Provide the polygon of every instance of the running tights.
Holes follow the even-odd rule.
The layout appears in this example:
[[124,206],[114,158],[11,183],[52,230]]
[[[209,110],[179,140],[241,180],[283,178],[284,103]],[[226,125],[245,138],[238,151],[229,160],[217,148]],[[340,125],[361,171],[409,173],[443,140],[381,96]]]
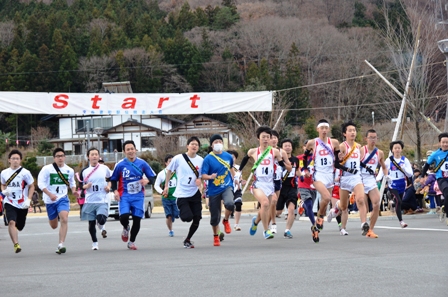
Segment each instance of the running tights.
[[186,240],[190,240],[199,227],[200,217],[194,215],[192,223],[190,227],[189,232],[186,238]]
[[[134,242],[140,229],[141,219],[141,218],[133,216],[133,223],[130,232],[130,237],[129,241]],[[120,217],[120,222],[124,228],[127,228],[129,224],[129,218],[130,214],[122,214]]]
[[99,225],[103,225],[106,223],[107,217],[104,215],[97,215],[96,219],[97,220],[89,221],[89,232],[91,236],[92,240],[92,242],[97,242],[96,229],[96,223],[97,221]]
[[304,206],[306,213],[309,218],[312,225],[315,225],[315,219],[313,211],[313,199],[308,199],[304,201]]
[[389,189],[390,193],[391,193],[395,203],[395,208],[397,217],[400,222],[402,221],[402,210],[401,208],[403,192],[401,195],[396,189]]

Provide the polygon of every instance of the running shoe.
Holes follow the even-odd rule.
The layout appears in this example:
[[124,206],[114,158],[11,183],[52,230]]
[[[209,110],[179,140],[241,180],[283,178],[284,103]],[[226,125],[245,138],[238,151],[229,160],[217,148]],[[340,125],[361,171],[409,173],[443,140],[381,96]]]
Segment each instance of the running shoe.
[[252,223],[251,227],[249,231],[251,236],[254,236],[256,234],[257,228],[257,224],[255,224],[256,218],[258,217],[254,216],[252,219]]
[[288,216],[288,214],[285,214],[284,219],[287,220]]
[[184,247],[185,248],[189,249],[194,248],[194,246],[193,242],[185,240],[183,243]]
[[341,228],[340,235],[344,236],[348,235],[348,233],[345,229]]
[[324,221],[322,216],[321,218],[320,215],[316,220],[316,226],[320,231],[323,230],[323,225]]
[[436,212],[432,210],[428,212],[427,215],[432,215],[436,214]]
[[277,232],[277,225],[276,224],[272,224],[270,228],[271,233],[276,234]]
[[266,239],[270,239],[274,238],[274,236],[271,231],[272,230],[267,230],[265,231],[264,232],[264,238]]
[[285,232],[284,233],[284,238],[292,239],[293,237],[293,236],[289,230]]
[[98,250],[99,249],[98,246],[98,242],[93,242],[92,245],[92,250]]
[[135,243],[129,241],[127,245],[128,249],[133,250],[137,250],[137,248],[135,244]]
[[337,217],[337,215],[334,208],[332,208],[331,210],[330,208],[329,214],[327,216],[327,221],[329,224],[332,220],[332,219]]
[[299,203],[298,212],[299,216],[302,216],[304,212],[303,202],[301,200]]
[[400,221],[401,228],[406,228],[408,226],[404,221]]
[[20,243],[16,243],[15,245],[14,243],[14,252],[17,253],[21,252],[22,249],[21,248],[19,244]]
[[61,244],[59,244],[56,251],[57,254],[62,254],[66,252],[66,247],[65,247]]
[[312,238],[315,243],[318,243],[319,241],[319,229],[315,226],[311,226],[311,228]]
[[341,231],[342,227],[342,223],[338,223],[339,231]]
[[223,232],[219,231],[218,236],[219,236],[219,240],[221,241],[225,240],[224,239],[225,234]]
[[218,235],[214,235],[214,241],[213,245],[216,246],[220,246],[220,240]]
[[225,233],[230,234],[231,232],[231,227],[228,220],[223,219],[223,221],[224,229]]
[[130,228],[128,224],[127,228],[123,228],[123,230],[121,236],[123,242],[128,242],[129,238],[129,232]]
[[362,229],[362,236],[366,236],[370,229],[370,228],[367,222],[365,222],[364,224],[363,222]]
[[234,230],[237,231],[241,231],[241,227],[237,224],[234,226]]
[[378,235],[374,233],[370,228],[366,235],[366,237],[373,238],[378,238]]
[[101,232],[101,234],[103,238],[107,238],[107,233],[106,229],[103,228]]
[[175,231],[171,230],[169,232],[169,237],[173,237],[174,236],[174,232]]

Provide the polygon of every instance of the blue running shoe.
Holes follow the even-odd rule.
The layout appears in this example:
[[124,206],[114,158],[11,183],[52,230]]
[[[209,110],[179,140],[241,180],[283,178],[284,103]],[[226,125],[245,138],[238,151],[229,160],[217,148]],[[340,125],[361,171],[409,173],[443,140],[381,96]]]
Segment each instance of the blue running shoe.
[[270,230],[266,230],[265,232],[264,230],[264,238],[266,239],[270,239],[274,238],[274,236]]
[[169,232],[169,237],[173,237],[174,236],[174,232],[175,231],[171,230]]
[[252,225],[249,231],[250,231],[250,235],[253,236],[256,234],[257,229],[257,225],[255,223],[257,217],[255,215],[252,219]]
[[284,232],[284,238],[292,239],[293,237],[293,236],[289,230],[286,232]]

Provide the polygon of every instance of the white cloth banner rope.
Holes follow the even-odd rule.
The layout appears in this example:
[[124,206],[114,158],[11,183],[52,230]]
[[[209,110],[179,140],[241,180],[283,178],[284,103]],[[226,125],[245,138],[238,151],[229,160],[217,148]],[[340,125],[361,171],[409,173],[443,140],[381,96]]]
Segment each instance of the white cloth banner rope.
[[83,115],[135,115],[156,114],[160,115],[191,114],[206,114],[240,112],[259,112],[272,110],[272,92],[264,91],[262,92],[242,92],[208,93],[159,94],[141,93],[66,93],[20,92],[0,92],[0,112],[23,114],[60,114]]

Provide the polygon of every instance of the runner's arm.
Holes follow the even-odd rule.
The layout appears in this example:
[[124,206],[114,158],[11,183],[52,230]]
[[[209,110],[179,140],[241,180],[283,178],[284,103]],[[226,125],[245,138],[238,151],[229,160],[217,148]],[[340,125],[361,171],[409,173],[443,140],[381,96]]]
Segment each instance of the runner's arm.
[[157,176],[157,177],[154,184],[154,189],[160,194],[162,194],[163,190],[160,186],[165,180],[166,179],[165,172],[163,169]]

